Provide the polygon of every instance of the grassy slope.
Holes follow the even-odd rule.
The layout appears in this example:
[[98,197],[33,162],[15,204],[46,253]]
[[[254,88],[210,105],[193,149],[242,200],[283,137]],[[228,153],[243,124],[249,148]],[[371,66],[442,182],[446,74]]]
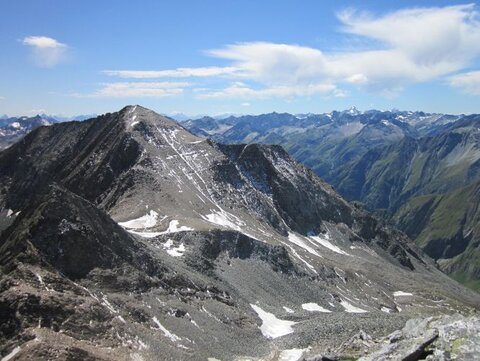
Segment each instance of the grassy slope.
[[434,194],[415,197],[406,202],[396,213],[393,218],[394,222],[403,229],[424,249],[442,247],[451,252],[438,257],[441,268],[448,273],[455,279],[474,289],[480,290],[480,249],[479,245],[480,233],[480,213],[478,205],[480,201],[480,182],[443,194]]

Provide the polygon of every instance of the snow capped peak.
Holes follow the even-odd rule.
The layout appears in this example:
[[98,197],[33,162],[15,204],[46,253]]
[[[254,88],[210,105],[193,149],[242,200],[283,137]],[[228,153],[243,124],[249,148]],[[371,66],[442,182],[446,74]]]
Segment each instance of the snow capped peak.
[[309,113],[302,113],[294,114],[294,116],[298,119],[306,119],[310,117],[315,116],[315,113],[307,112]]
[[347,111],[344,112],[349,114],[352,115],[358,115],[362,113],[354,106],[350,107]]
[[21,126],[19,122],[14,122],[10,124],[10,127],[16,129],[20,129],[21,127]]

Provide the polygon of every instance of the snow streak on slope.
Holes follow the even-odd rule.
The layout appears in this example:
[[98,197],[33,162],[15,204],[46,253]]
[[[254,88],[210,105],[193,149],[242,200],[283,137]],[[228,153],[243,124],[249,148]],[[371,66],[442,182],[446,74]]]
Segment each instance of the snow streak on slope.
[[321,256],[316,250],[311,247],[301,238],[295,234],[290,232],[288,235],[288,237],[289,241],[306,250],[310,253],[318,257],[322,257]]
[[3,357],[1,361],[8,361],[12,359],[20,352],[21,348],[18,346],[14,348],[9,354],[4,357]]
[[235,216],[221,209],[221,210],[201,217],[211,223],[222,226],[223,227],[241,232],[241,226],[245,226],[245,223]]
[[176,343],[177,342],[181,341],[181,338],[168,330],[161,324],[157,318],[158,317],[153,317],[153,321],[158,327],[158,329],[162,331],[166,337],[168,337],[171,341]]
[[329,241],[329,237],[328,234],[324,236],[310,236],[309,238],[311,239],[322,246],[329,249],[330,250],[339,254],[345,255],[349,255],[349,254],[342,250],[337,246],[333,244]]
[[393,294],[394,297],[411,296],[413,296],[413,294],[408,292],[400,291],[395,291]]

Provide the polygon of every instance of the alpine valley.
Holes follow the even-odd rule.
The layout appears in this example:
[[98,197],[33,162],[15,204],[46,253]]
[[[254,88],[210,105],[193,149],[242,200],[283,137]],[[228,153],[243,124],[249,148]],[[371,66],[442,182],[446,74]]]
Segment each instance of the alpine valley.
[[[71,121],[38,127],[0,153],[0,350],[3,360],[297,360],[472,359],[479,356],[480,295],[456,282],[438,269],[437,264],[405,235],[358,204],[348,202],[316,174],[320,174],[349,199],[360,199],[371,209],[381,209],[447,269],[470,278],[478,245],[478,176],[475,117],[457,117],[395,112],[337,112],[333,114],[296,116],[280,114],[218,120],[209,118],[179,123],[140,106],[127,106],[121,110],[84,121]],[[452,212],[452,201],[463,196],[467,201]]]

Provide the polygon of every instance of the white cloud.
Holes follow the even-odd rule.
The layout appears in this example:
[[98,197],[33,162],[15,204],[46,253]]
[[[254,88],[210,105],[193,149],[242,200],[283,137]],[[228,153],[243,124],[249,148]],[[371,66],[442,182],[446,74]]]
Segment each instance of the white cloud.
[[364,84],[368,82],[368,78],[363,74],[353,74],[345,79],[346,82],[353,84]]
[[223,89],[219,90],[204,89],[200,92],[198,92],[198,98],[204,99],[213,98],[263,98],[278,97],[282,98],[291,97],[306,96],[320,93],[325,94],[331,93],[335,90],[335,86],[331,84],[312,84],[299,86],[289,85],[280,85],[255,89],[250,87],[243,83],[237,82]]
[[348,92],[341,89],[336,89],[333,91],[333,95],[338,98],[343,98],[348,96]]
[[475,95],[480,95],[480,71],[472,71],[474,72],[469,72],[461,74],[456,75],[449,78],[449,82],[451,86],[458,88],[467,93]]
[[196,77],[210,77],[226,75],[231,75],[240,70],[233,67],[202,67],[198,68],[178,68],[170,70],[148,71],[126,70],[107,70],[103,71],[106,75],[124,78],[150,79],[161,78],[173,78]]
[[22,42],[25,45],[31,47],[34,56],[37,64],[43,67],[51,67],[56,65],[64,60],[65,58],[67,46],[66,44],[61,43],[55,39],[49,37],[41,36],[28,36],[23,39]]
[[244,98],[269,97],[294,97],[318,94],[342,97],[349,93],[341,87],[350,86],[388,96],[397,94],[410,84],[425,82],[448,76],[468,67],[480,54],[480,20],[474,4],[454,6],[421,8],[400,10],[377,16],[352,10],[340,12],[337,16],[341,24],[341,31],[355,37],[361,38],[369,44],[368,50],[348,48],[344,51],[325,52],[320,49],[298,45],[257,42],[231,44],[206,52],[210,56],[230,62],[224,67],[181,68],[155,71],[107,71],[107,75],[137,78],[163,78],[205,77],[229,79],[232,83],[222,89],[210,89],[206,87],[194,90],[198,97],[205,98],[237,97]]
[[102,83],[103,87],[94,93],[89,95],[73,94],[74,96],[81,97],[115,97],[119,98],[126,97],[165,97],[183,94],[184,88],[190,85],[190,83],[184,82],[115,82],[113,83]]
[[475,4],[455,6],[407,9],[394,12],[381,17],[375,18],[371,15],[350,10],[339,13],[338,18],[344,24],[343,31],[381,41],[392,49],[398,49],[409,59],[418,65],[430,66],[435,63],[446,62],[454,66],[459,62],[462,63],[479,53],[480,30],[478,20],[478,15],[475,10]]
[[47,110],[42,108],[38,109],[31,109],[27,111],[26,112],[27,115],[34,115],[43,114],[47,114]]
[[0,95],[0,100],[5,100],[5,97],[1,96]]

